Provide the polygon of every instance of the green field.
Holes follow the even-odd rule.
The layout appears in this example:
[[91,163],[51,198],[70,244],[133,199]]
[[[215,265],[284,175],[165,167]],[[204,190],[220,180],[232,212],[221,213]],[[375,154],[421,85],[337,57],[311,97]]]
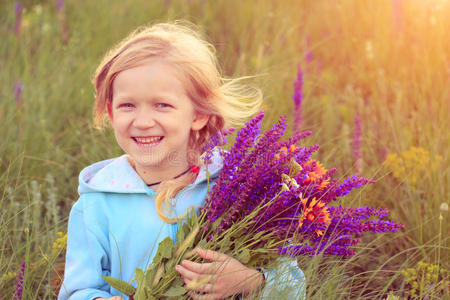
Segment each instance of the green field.
[[[90,80],[104,53],[136,27],[146,24],[184,19],[195,23],[215,47],[225,77],[254,76],[247,81],[260,87],[264,93],[265,129],[285,114],[291,125],[294,118],[292,98],[298,63],[304,73],[302,129],[314,131],[304,142],[308,145],[316,143],[322,146],[315,156],[327,168],[338,167],[337,178],[357,173],[375,179],[377,183],[351,193],[344,201],[348,205],[381,207],[390,209],[390,218],[406,226],[400,233],[365,235],[354,257],[347,259],[320,257],[299,259],[299,264],[308,279],[307,299],[387,299],[433,299],[450,297],[449,268],[449,220],[448,204],[450,197],[449,151],[450,145],[450,1],[446,0],[257,0],[210,0],[161,1],[68,0],[59,9],[56,1],[29,1],[22,1],[20,24],[14,0],[0,3],[0,121],[2,135],[0,146],[0,299],[12,299],[22,263],[26,262],[22,299],[55,299],[58,273],[64,260],[67,219],[71,206],[77,199],[78,175],[82,168],[97,161],[122,155],[111,130],[102,133],[92,128],[93,87]],[[361,121],[361,158],[354,157],[355,114]]]

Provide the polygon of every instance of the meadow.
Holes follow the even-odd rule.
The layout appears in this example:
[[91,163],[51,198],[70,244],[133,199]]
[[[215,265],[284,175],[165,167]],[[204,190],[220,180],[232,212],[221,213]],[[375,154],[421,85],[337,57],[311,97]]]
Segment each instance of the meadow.
[[[225,77],[250,76],[248,82],[261,88],[264,94],[265,128],[269,128],[282,115],[286,115],[290,125],[288,135],[296,130],[310,130],[314,133],[303,143],[321,145],[315,156],[327,168],[337,167],[337,178],[357,173],[378,181],[348,195],[344,200],[347,205],[387,208],[390,212],[389,218],[405,225],[400,232],[364,236],[354,256],[347,258],[315,256],[299,259],[299,265],[307,277],[307,299],[442,299],[450,297],[449,267],[449,224],[450,176],[449,172],[450,124],[450,1],[446,0],[308,0],[264,0],[254,1],[220,0],[150,1],[140,0],[118,1],[96,0],[3,1],[0,5],[1,64],[0,73],[0,204],[0,299],[20,299],[17,287],[21,289],[22,299],[55,299],[64,260],[68,213],[77,198],[78,174],[86,165],[122,154],[111,131],[100,132],[92,127],[93,86],[90,81],[103,53],[139,25],[183,19],[194,22],[216,48]],[[302,95],[301,103],[293,104],[294,82],[300,72],[303,82],[295,87]]]

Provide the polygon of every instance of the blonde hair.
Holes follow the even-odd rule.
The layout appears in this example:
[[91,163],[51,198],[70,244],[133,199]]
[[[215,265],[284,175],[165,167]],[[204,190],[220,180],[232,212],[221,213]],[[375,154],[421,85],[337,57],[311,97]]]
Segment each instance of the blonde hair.
[[[207,123],[200,131],[191,131],[188,146],[190,151],[189,164],[201,165],[200,155],[204,146],[215,133],[224,128],[232,126],[240,126],[260,109],[262,101],[262,93],[258,88],[240,83],[248,77],[229,79],[222,77],[219,65],[216,58],[214,46],[206,41],[191,23],[178,21],[173,23],[162,23],[138,28],[105,55],[96,71],[92,82],[95,87],[95,101],[93,115],[94,127],[101,130],[110,123],[107,113],[107,104],[112,102],[113,82],[117,75],[122,71],[147,64],[154,58],[160,58],[169,62],[182,71],[187,79],[185,88],[196,112],[210,116]],[[181,181],[168,180],[161,183],[156,200],[156,210],[161,219],[169,223],[176,223],[181,218],[170,218],[165,215],[162,208],[163,202],[165,208],[170,211],[169,201],[182,189],[195,180],[196,174],[190,173]]]

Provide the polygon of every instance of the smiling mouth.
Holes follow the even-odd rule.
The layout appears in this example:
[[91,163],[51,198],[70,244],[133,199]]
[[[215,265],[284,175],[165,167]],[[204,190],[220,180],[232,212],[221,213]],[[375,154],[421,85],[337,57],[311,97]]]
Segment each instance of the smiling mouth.
[[132,138],[138,145],[145,146],[152,146],[158,144],[163,138],[163,136],[158,136],[160,137],[132,137]]

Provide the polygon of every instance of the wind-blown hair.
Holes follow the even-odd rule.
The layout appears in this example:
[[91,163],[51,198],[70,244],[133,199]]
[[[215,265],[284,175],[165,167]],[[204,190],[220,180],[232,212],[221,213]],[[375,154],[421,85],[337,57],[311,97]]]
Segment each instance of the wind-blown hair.
[[[247,77],[228,79],[222,77],[220,66],[216,58],[214,46],[206,41],[191,23],[177,21],[173,23],[162,23],[138,28],[106,54],[98,67],[92,80],[95,88],[95,101],[93,113],[94,127],[101,130],[110,123],[107,112],[107,106],[112,103],[113,83],[116,77],[120,72],[149,63],[156,58],[172,63],[176,68],[182,72],[187,80],[185,87],[188,96],[192,102],[195,112],[210,116],[207,124],[199,131],[191,131],[188,146],[190,164],[200,165],[202,149],[212,136],[220,130],[232,126],[240,126],[260,109],[262,101],[262,94],[259,89],[242,83]],[[158,214],[165,222],[175,223],[179,218],[170,218],[165,215],[161,206],[163,202],[165,207],[170,211],[168,203],[179,191],[195,180],[196,174],[190,172],[183,182],[165,181],[159,186],[156,201],[156,207]]]

